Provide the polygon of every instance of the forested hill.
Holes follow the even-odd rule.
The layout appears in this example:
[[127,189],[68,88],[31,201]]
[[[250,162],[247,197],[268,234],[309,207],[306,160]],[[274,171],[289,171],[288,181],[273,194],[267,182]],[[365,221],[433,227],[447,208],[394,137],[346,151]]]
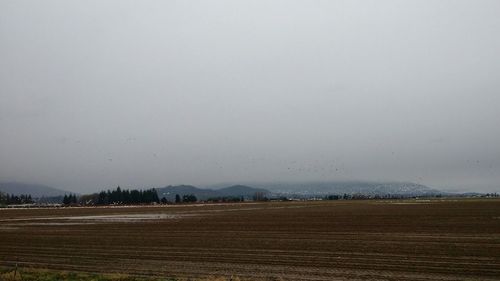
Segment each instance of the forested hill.
[[190,194],[194,195],[200,200],[206,200],[212,198],[231,197],[235,197],[252,198],[256,193],[269,194],[271,193],[267,190],[262,188],[257,188],[241,185],[234,185],[218,189],[209,189],[199,188],[194,186],[188,185],[180,185],[176,186],[168,186],[161,188],[157,188],[158,196],[161,198],[165,197],[168,201],[174,201],[176,194],[181,195],[179,196]]

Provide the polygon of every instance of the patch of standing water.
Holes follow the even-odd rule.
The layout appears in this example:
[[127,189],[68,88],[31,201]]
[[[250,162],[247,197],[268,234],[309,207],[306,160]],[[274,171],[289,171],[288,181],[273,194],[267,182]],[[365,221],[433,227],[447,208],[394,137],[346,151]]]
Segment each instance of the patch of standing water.
[[184,217],[193,216],[193,214],[166,214],[159,213],[155,214],[126,214],[104,215],[71,216],[45,217],[38,217],[18,219],[10,219],[0,220],[4,224],[3,229],[8,229],[5,227],[36,225],[80,225],[85,224],[108,223],[112,222],[119,223],[130,223],[146,221],[176,219]]
[[173,219],[188,216],[184,214],[121,214],[119,215],[100,215],[84,216],[80,216],[64,217],[63,219],[69,220],[86,221],[111,222],[137,222],[151,220],[156,220]]

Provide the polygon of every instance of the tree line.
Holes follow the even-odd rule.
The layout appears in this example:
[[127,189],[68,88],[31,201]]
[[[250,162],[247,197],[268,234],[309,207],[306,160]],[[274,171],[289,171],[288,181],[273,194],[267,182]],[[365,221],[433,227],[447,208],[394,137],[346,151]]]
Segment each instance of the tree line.
[[65,205],[77,204],[78,202],[77,196],[74,194],[67,195],[65,194],[63,198],[62,204],[63,203]]
[[126,189],[122,189],[118,186],[117,188],[113,190],[101,191],[101,192],[88,195],[81,195],[78,201],[78,204],[83,205],[136,205],[145,204],[160,203],[160,200],[156,191],[153,187],[153,189],[140,190],[134,189],[130,190]]
[[17,195],[2,193],[0,191],[0,205],[15,205],[26,204],[30,204],[34,203],[34,201],[31,196],[31,195],[28,194],[24,195]]
[[83,206],[118,205],[131,205],[154,204],[193,203],[198,201],[198,198],[193,194],[175,195],[175,201],[171,202],[164,197],[160,199],[155,188],[143,190],[131,189],[133,190],[123,189],[119,187],[113,190],[100,191],[102,192],[86,195],[82,195],[78,198],[74,195],[65,196],[66,199],[63,199],[63,205],[79,205]]
[[187,194],[182,196],[182,197],[178,194],[176,194],[175,199],[175,203],[193,203],[198,201],[197,197],[193,194]]

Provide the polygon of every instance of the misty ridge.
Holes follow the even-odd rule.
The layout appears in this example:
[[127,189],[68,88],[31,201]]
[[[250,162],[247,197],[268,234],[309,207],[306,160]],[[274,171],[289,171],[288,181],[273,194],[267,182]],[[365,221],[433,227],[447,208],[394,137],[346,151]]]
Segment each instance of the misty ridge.
[[334,181],[330,182],[309,182],[295,183],[277,182],[269,183],[221,184],[199,187],[188,185],[181,185],[150,188],[130,188],[122,187],[102,189],[96,193],[80,194],[57,189],[42,185],[4,182],[0,184],[0,192],[13,196],[29,196],[29,202],[76,204],[96,204],[101,205],[121,202],[138,204],[147,203],[170,203],[208,201],[240,202],[262,200],[289,200],[298,199],[302,200],[328,198],[355,198],[359,199],[432,197],[485,196],[478,193],[453,193],[436,190],[420,184],[401,182]]

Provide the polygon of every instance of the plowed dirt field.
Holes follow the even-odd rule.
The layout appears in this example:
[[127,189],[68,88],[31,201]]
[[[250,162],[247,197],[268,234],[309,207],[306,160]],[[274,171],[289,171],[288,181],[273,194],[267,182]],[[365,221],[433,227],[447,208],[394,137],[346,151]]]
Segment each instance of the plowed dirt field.
[[11,209],[0,210],[0,266],[12,266],[17,262],[21,267],[108,273],[126,273],[136,275],[189,277],[216,276],[238,276],[244,279],[261,280],[500,280],[500,200],[415,200],[411,201],[331,201],[254,203],[211,205],[103,208]]

